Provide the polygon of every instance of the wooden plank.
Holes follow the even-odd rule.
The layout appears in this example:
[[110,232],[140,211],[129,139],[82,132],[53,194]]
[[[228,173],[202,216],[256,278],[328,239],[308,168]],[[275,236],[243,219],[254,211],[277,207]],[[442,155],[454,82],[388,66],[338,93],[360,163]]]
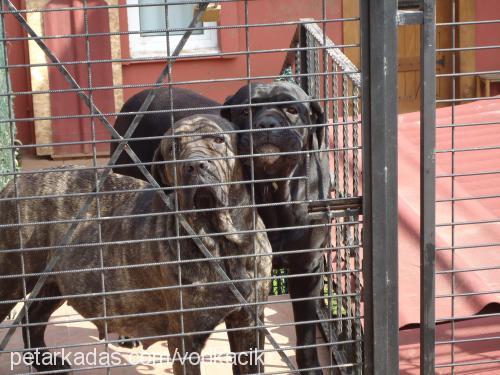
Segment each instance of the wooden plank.
[[[45,91],[49,89],[48,81],[49,77],[47,62],[45,54],[37,45],[35,40],[31,39],[28,42],[30,65],[30,71],[31,87],[33,91]],[[32,95],[33,107],[33,115],[37,118],[47,118],[51,116],[50,107],[50,93]],[[51,122],[48,120],[34,120],[35,138],[36,144],[45,144],[52,143],[52,133]],[[26,14],[27,21],[33,30],[39,35],[43,35],[42,13],[31,12]],[[45,147],[36,147],[36,155],[40,156],[51,155],[53,150],[51,146]],[[45,7],[47,0],[30,0],[30,8],[36,9],[40,9]]]
[[[360,44],[360,26],[359,21],[342,21],[343,27],[343,44]],[[360,13],[359,6],[359,1],[351,0],[344,0],[342,3],[342,17],[345,18],[355,17],[359,17]],[[355,48],[346,48],[343,52],[359,69],[360,65],[360,51],[359,47]]]
[[[458,27],[458,48],[475,46],[475,25],[462,25]],[[469,51],[459,51],[458,55],[459,67],[459,72],[473,72],[476,70],[475,55],[475,50]],[[458,21],[471,21],[475,20],[475,0],[462,0],[458,2]],[[474,96],[475,90],[475,77],[471,75],[469,76],[463,76],[459,77],[458,82],[459,91],[458,96],[461,98],[469,98]]]
[[418,111],[420,107],[419,86],[420,52],[420,25],[407,25],[398,27],[398,112],[402,113]]
[[[436,52],[436,70],[437,74],[447,74],[452,72],[452,66],[453,56],[451,52]],[[453,97],[452,92],[452,77],[438,77],[436,83],[436,93],[437,99],[450,99]],[[436,28],[436,44],[437,48],[452,48],[452,27],[448,26],[441,26]],[[437,2],[437,9],[436,17],[438,23],[447,23],[452,21],[452,0],[441,0]],[[449,105],[448,103],[440,103],[436,106],[444,106]]]
[[[419,102],[419,92],[420,46],[420,25],[407,25],[399,27],[398,34],[398,89],[399,113],[418,111],[420,107]],[[359,43],[359,22],[345,21],[343,25],[343,44],[350,44]],[[451,0],[438,0],[437,5],[437,22],[451,22]],[[437,32],[437,42],[438,48],[451,48],[451,27],[438,27]],[[439,78],[437,85],[437,98],[442,99],[448,99],[452,97],[451,88],[451,78]],[[452,58],[449,52],[437,53],[438,64],[436,69],[440,73],[450,73]],[[343,0],[343,17],[359,17],[359,1],[349,0]],[[351,48],[344,52],[356,66],[359,66],[359,51]],[[464,83],[463,88],[468,80],[472,80],[472,88],[474,88],[474,77],[462,77],[461,79]],[[461,61],[465,64],[475,64],[474,58],[466,58],[472,61]],[[463,8],[462,2],[471,4],[474,0],[460,0],[459,2]],[[463,71],[461,65],[459,71]]]
[[398,58],[398,71],[400,72],[404,72],[415,71],[420,69],[420,63],[417,59],[408,57],[402,57]]

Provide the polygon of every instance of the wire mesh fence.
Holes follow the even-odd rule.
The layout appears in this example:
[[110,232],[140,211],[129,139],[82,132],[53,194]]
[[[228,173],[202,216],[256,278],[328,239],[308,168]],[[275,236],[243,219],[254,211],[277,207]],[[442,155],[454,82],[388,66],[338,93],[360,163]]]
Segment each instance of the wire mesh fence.
[[[0,152],[9,156],[0,177],[10,180],[0,195],[0,315],[1,319],[0,372],[9,374],[74,372],[99,373],[169,372],[181,374],[215,373],[318,374],[362,374],[365,348],[363,298],[361,174],[362,134],[359,41],[346,42],[342,32],[360,34],[359,15],[343,16],[341,3],[325,1],[291,2],[120,0],[3,0],[2,72],[2,107]],[[20,153],[22,165],[14,163]]]
[[[124,372],[314,374],[393,373],[398,364],[398,327],[421,323],[421,360],[415,373],[498,372],[497,336],[484,331],[498,325],[498,169],[499,11],[494,1],[409,0],[374,2],[312,0],[291,2],[271,1],[55,0],[3,0],[1,13],[0,142],[0,373],[16,374],[37,372],[54,373],[78,372],[97,373]],[[416,289],[420,256],[421,288]],[[420,168],[420,193],[414,180]],[[398,233],[400,237],[398,296]]]
[[479,373],[495,373],[499,371],[497,353],[500,348],[496,340],[498,323],[498,259],[499,242],[498,219],[500,196],[498,187],[499,175],[496,167],[500,148],[498,103],[500,66],[498,62],[500,26],[498,7],[486,1],[474,2],[449,1],[437,0],[436,47],[436,84],[437,89],[435,134],[436,138],[435,155],[436,160],[435,183],[436,190],[434,208],[436,216],[435,235],[435,296],[425,299],[424,308],[433,307],[435,311],[433,326],[435,345],[431,345],[432,357],[427,357],[426,366],[432,363],[433,371],[454,374],[475,371]]

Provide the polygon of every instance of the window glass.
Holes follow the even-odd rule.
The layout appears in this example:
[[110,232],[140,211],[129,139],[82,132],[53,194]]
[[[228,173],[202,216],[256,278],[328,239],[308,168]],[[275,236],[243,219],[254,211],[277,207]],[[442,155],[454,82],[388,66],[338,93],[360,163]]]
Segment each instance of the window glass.
[[[145,37],[165,34],[164,32],[156,33],[148,33],[147,31],[166,29],[166,23],[165,19],[166,13],[166,5],[173,0],[139,0],[139,5],[144,5],[159,4],[156,6],[148,6],[140,7],[139,10],[141,36]],[[192,19],[195,7],[195,4],[188,4],[184,5],[168,5],[168,28],[187,28]],[[170,32],[169,35],[182,35],[185,31],[177,31],[175,32]],[[203,34],[202,30],[193,31],[193,34]],[[200,23],[195,27],[201,27],[201,23]],[[179,3],[179,0],[175,0],[175,3]]]
[[[169,46],[166,44],[165,33],[157,30],[166,30],[165,13],[165,8],[168,4],[169,28],[176,28],[185,29],[193,19],[195,4],[179,4],[180,0],[175,0],[175,5],[170,5],[174,0],[125,0],[128,6],[127,10],[128,30],[132,33],[128,34],[130,56],[134,58],[165,56],[177,47],[185,31],[169,32]],[[217,26],[217,22],[202,22],[195,26],[201,29],[193,32],[185,44],[181,54],[211,54],[219,51],[217,30],[209,27]],[[170,52],[166,50],[170,47]]]

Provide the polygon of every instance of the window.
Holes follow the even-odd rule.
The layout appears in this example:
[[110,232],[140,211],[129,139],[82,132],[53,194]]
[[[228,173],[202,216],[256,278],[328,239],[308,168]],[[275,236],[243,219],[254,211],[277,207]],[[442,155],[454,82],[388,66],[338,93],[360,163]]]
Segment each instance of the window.
[[[154,32],[154,30],[166,29],[166,18],[165,3],[175,2],[171,0],[127,0],[127,5],[137,5],[127,8],[129,31],[139,32],[129,35],[129,45],[131,57],[154,57],[167,55],[166,32]],[[202,54],[218,52],[218,47],[217,30],[198,30],[193,32],[186,44],[183,50],[182,54]],[[169,28],[187,28],[192,20],[195,4],[187,4],[185,5],[172,5],[168,6],[168,24]],[[182,37],[185,31],[169,32],[170,44],[170,53],[174,50]],[[216,22],[203,22],[196,26],[198,27],[216,26]],[[174,0],[177,4],[182,1]]]

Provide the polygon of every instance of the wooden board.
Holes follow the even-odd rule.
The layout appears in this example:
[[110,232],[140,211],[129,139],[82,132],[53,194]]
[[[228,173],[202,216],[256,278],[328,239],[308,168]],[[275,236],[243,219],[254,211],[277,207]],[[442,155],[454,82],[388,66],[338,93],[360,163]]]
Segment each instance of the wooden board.
[[[462,25],[457,27],[458,35],[458,47],[471,47],[475,46],[475,41],[476,29],[475,25]],[[457,95],[460,98],[472,98],[475,94],[475,78],[474,74],[469,76],[460,76],[458,79],[458,89],[459,91]],[[476,62],[475,53],[474,49],[469,51],[461,51],[458,53],[459,67],[459,72],[472,72],[476,71]],[[475,0],[462,0],[458,2],[458,13],[460,21],[475,21]]]
[[420,29],[420,25],[409,25],[399,27],[398,32],[398,112],[401,113],[417,111],[420,107]]
[[[343,44],[347,45],[350,44],[354,44],[359,45],[360,41],[360,25],[359,21],[343,21]],[[344,0],[342,4],[342,17],[345,18],[355,17],[359,17],[359,1],[348,0]],[[355,48],[345,48],[344,53],[357,67],[360,67],[361,62],[360,59],[360,51],[359,47]]]
[[[398,109],[399,113],[418,111],[420,107],[420,31],[420,25],[407,25],[398,28]],[[343,21],[343,36],[344,44],[359,44],[360,38],[359,21]],[[436,57],[437,63],[436,68],[438,74],[451,73],[452,69],[452,54],[448,52],[439,52]],[[437,0],[437,22],[450,22],[452,13],[451,0]],[[437,78],[437,99],[448,99],[452,97],[452,80],[448,77]],[[450,48],[452,42],[450,26],[437,27],[436,36],[438,48]],[[359,17],[359,1],[343,0],[343,17]],[[360,63],[359,49],[346,48],[344,53],[359,67]],[[468,57],[462,62],[469,65],[474,63],[474,59]],[[470,30],[467,30],[468,41],[471,37]],[[468,82],[471,78],[467,78],[464,82]],[[465,0],[465,2],[472,2],[472,0]],[[470,82],[469,84],[463,88],[470,87]]]

